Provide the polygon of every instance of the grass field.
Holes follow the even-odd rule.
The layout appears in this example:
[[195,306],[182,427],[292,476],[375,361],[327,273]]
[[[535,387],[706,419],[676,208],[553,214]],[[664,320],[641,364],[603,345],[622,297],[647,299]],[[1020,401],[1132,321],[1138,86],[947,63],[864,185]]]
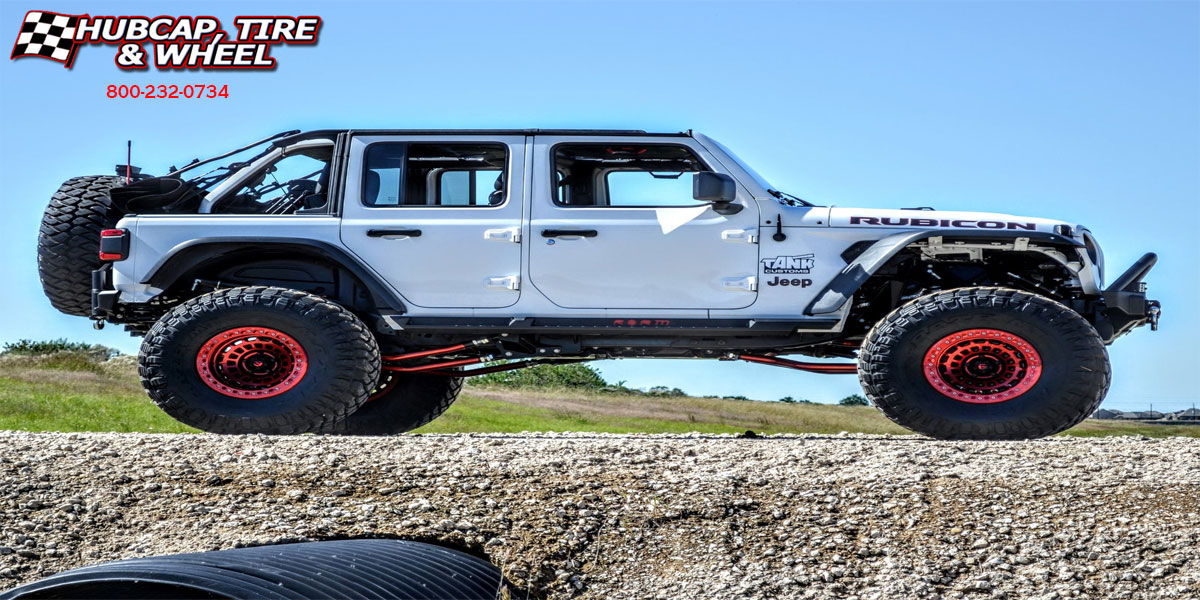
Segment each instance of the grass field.
[[[680,433],[736,433],[752,430],[759,433],[830,433],[847,432],[907,434],[872,408],[682,397],[657,397],[558,390],[526,390],[496,387],[469,387],[445,415],[416,432],[435,433],[549,431]],[[129,357],[98,364],[77,354],[64,353],[47,356],[0,356],[0,430],[50,431],[195,432],[164,414],[144,395]],[[1065,433],[1080,436],[1135,435],[1200,437],[1200,427],[1168,426],[1089,420]]]

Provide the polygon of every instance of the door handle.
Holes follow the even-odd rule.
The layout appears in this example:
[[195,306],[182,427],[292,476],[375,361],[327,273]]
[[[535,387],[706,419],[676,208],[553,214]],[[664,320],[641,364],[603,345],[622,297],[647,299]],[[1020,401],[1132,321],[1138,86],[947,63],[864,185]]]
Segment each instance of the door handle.
[[422,231],[418,229],[371,229],[367,231],[367,237],[378,238],[382,237],[384,238],[393,237],[397,238],[418,237],[422,236]]
[[738,230],[726,230],[721,232],[721,237],[723,241],[748,243],[755,244],[758,242],[758,236],[755,230],[750,230],[740,229]]
[[519,243],[521,238],[519,229],[513,228],[507,228],[505,229],[489,229],[485,230],[483,235],[485,240],[490,241],[495,241]]
[[541,235],[546,238],[563,237],[585,237],[589,238],[597,236],[597,231],[593,229],[543,229]]

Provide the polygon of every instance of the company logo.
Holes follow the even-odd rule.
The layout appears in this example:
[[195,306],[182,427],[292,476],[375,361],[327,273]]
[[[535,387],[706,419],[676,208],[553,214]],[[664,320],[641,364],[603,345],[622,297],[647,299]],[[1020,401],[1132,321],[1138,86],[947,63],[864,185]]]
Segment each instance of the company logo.
[[803,288],[807,288],[813,284],[813,280],[806,278],[801,279],[795,278],[790,279],[784,278],[776,277],[772,280],[767,282],[767,286],[782,286],[784,287],[791,286]]
[[1023,230],[1036,231],[1036,223],[1026,223],[991,221],[914,218],[869,217],[850,216],[850,225],[906,226],[923,227],[942,227]]
[[761,260],[764,274],[809,274],[815,263],[814,254],[807,254],[798,256],[783,256],[771,258],[765,258]]
[[238,16],[234,20],[236,36],[230,37],[217,18],[206,16],[159,17],[66,15],[45,11],[29,11],[23,20],[10,58],[39,57],[63,63],[66,68],[71,68],[80,48],[88,44],[109,44],[119,47],[114,60],[119,68],[130,70],[145,69],[152,64],[160,70],[211,69],[274,69],[277,61],[268,55],[271,44],[315,44],[321,24],[320,16]]
[[670,320],[660,319],[616,319],[611,323],[615,326],[636,327],[665,327],[670,325]]

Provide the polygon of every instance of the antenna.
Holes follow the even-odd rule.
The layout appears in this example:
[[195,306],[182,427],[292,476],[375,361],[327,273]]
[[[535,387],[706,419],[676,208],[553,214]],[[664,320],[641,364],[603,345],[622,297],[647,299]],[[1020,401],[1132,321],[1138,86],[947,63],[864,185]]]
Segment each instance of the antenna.
[[132,143],[131,140],[127,140],[127,162],[125,174],[125,184],[129,185],[131,181],[131,147]]

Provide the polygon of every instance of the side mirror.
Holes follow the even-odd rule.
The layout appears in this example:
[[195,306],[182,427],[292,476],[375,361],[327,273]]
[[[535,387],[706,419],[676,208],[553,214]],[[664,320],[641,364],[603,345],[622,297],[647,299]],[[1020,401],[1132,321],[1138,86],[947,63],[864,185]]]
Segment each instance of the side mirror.
[[732,204],[736,197],[736,188],[735,181],[729,175],[707,171],[693,173],[693,195],[694,199],[712,204],[713,210],[719,214],[733,214],[739,212],[743,207],[739,205]]

